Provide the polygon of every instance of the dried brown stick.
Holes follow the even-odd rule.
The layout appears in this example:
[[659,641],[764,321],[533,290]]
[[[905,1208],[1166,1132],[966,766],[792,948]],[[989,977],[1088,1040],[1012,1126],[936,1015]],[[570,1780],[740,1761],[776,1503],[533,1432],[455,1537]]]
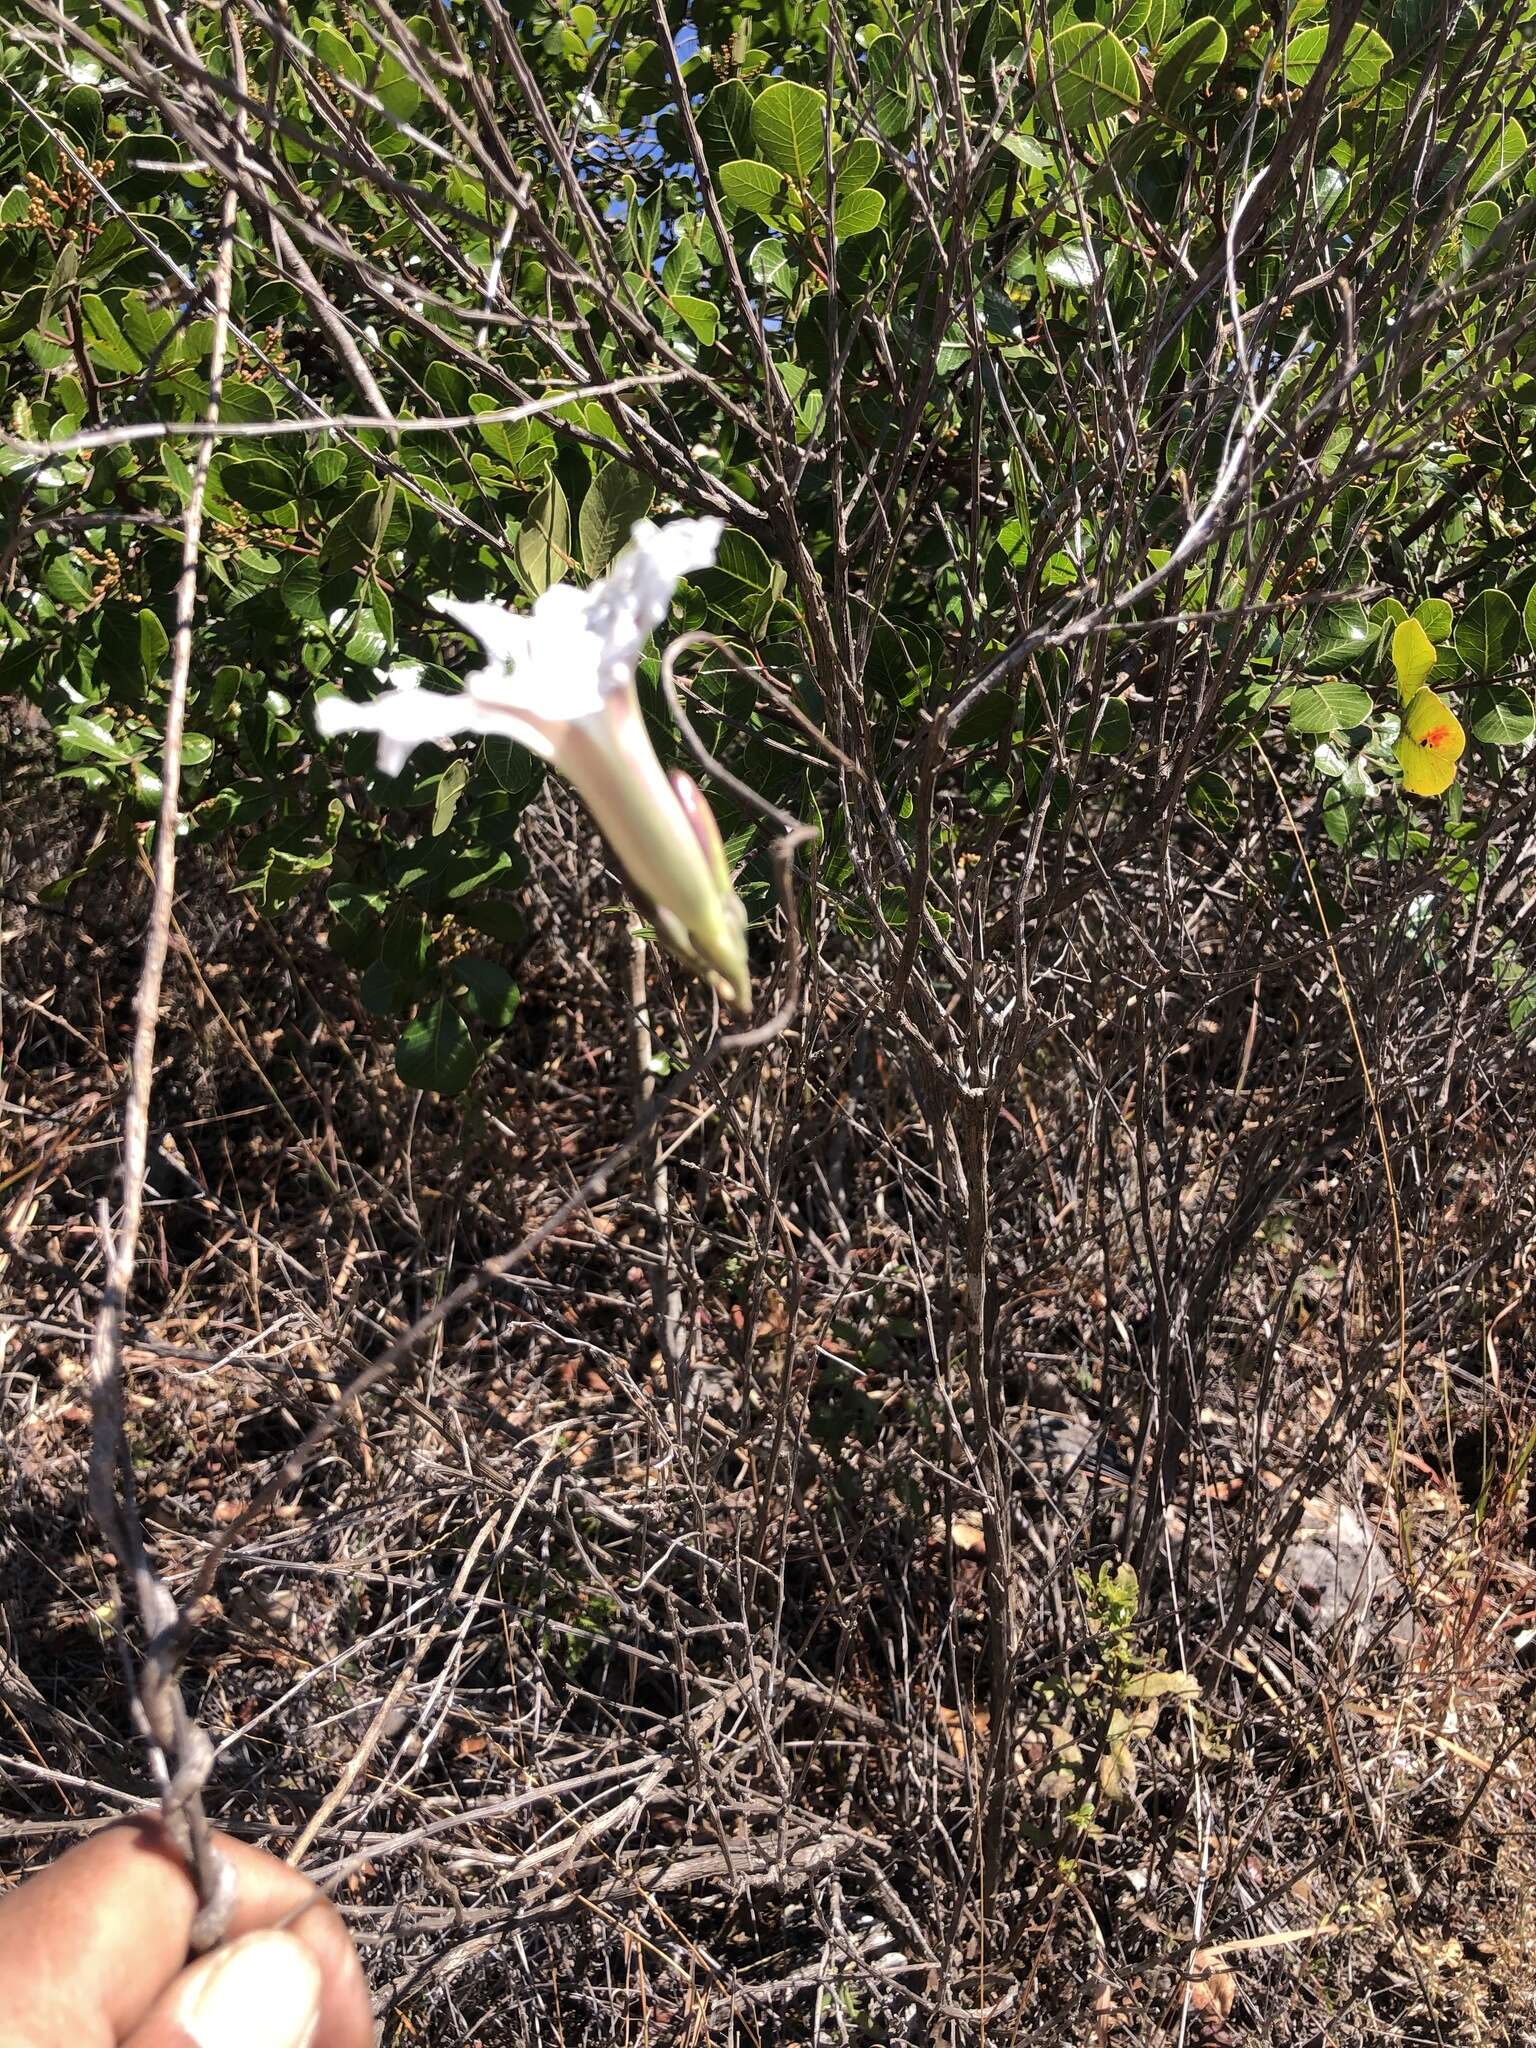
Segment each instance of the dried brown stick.
[[[685,1378],[689,1364],[682,1293],[678,1283],[671,1220],[670,1185],[661,1133],[656,1132],[649,1148],[647,1179],[657,1236],[656,1253],[649,1270],[657,1345],[663,1362],[669,1392],[680,1420],[687,1406]],[[646,987],[646,945],[637,921],[630,921],[629,990],[632,1064],[636,1106],[642,1114],[656,1089],[651,1020]]]
[[460,1598],[477,1557],[498,1524],[499,1512],[487,1517],[466,1553],[439,1619],[418,1639],[377,1708],[367,1730],[332,1787],[287,1852],[286,1862],[297,1866],[367,1766],[403,1696],[447,1624],[447,1616],[454,1602]]

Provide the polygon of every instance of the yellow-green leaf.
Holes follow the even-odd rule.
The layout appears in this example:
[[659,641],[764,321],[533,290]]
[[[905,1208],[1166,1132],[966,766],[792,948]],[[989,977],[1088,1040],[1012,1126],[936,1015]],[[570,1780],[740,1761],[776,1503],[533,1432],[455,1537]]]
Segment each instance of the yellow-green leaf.
[[1135,109],[1140,104],[1140,86],[1130,53],[1114,34],[1096,23],[1081,22],[1068,24],[1049,39],[1049,65],[1063,122],[1070,132],[1080,132]]
[[1186,26],[1165,48],[1153,81],[1153,96],[1161,107],[1171,112],[1203,88],[1225,61],[1229,44],[1226,29],[1213,16],[1202,16]]
[[826,161],[828,103],[820,93],[795,82],[782,80],[767,87],[754,101],[751,120],[754,143],[767,162],[803,186],[810,186]]
[[1391,645],[1391,654],[1401,701],[1407,704],[1425,684],[1437,661],[1436,650],[1422,624],[1414,617],[1403,621],[1395,629]]

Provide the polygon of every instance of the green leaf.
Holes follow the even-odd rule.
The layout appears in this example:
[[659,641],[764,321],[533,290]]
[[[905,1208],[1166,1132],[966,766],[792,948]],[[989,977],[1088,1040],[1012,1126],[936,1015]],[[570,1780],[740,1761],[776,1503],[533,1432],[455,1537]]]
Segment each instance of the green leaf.
[[564,577],[571,563],[571,526],[569,508],[565,495],[557,479],[552,478],[532,506],[518,533],[514,546],[514,558],[532,594],[536,596]]
[[299,557],[290,563],[281,580],[281,598],[286,609],[296,618],[315,623],[323,622],[325,615],[321,602],[322,577],[319,565],[312,557]]
[[1067,25],[1050,38],[1049,51],[1050,68],[1064,124],[1069,133],[1078,133],[1135,109],[1140,103],[1140,89],[1132,56],[1114,34],[1096,23],[1080,22]]
[[219,490],[229,502],[253,511],[269,511],[293,500],[296,486],[285,469],[270,459],[225,457],[216,471]]
[[234,556],[235,586],[240,597],[248,596],[279,580],[282,573],[282,564],[278,555],[253,547],[239,548]]
[[1047,170],[1053,168],[1054,161],[1050,153],[1035,137],[1021,133],[1007,133],[998,138],[999,146],[1028,170]]
[[787,256],[783,242],[776,237],[767,237],[755,244],[748,257],[748,270],[754,281],[764,288],[776,290],[787,296],[792,292],[795,274]]
[[72,753],[86,753],[102,757],[117,764],[124,764],[133,758],[132,749],[124,744],[103,721],[89,717],[79,709],[71,709],[68,715],[56,728],[56,736],[62,748]]
[[1424,600],[1414,608],[1412,616],[1417,621],[1432,643],[1440,645],[1450,638],[1453,624],[1453,614],[1451,606],[1443,600],[1432,598]]
[[464,996],[465,1007],[487,1028],[494,1031],[504,1030],[510,1022],[520,1002],[520,990],[506,969],[498,963],[479,956],[463,956],[454,962],[453,970]]
[[[44,294],[39,325],[44,328],[53,328],[58,325],[59,309],[77,282],[80,266],[79,244],[72,239],[65,242],[56,258]],[[64,359],[68,360],[68,352],[64,351]]]
[[1344,782],[1332,782],[1323,790],[1322,819],[1325,832],[1332,843],[1342,850],[1347,847],[1354,833],[1362,808],[1362,800],[1351,794]]
[[1315,671],[1330,672],[1363,657],[1374,643],[1375,635],[1363,606],[1356,602],[1348,601],[1321,608],[1308,630],[1304,630],[1303,649],[1305,666]]
[[1227,31],[1219,21],[1207,14],[1190,23],[1165,46],[1153,82],[1152,91],[1157,104],[1172,113],[1186,100],[1201,91],[1225,62],[1228,46]]
[[821,175],[826,161],[828,102],[821,94],[802,84],[782,80],[766,88],[752,105],[752,132],[755,146],[764,159],[802,186],[809,186]]
[[410,77],[398,59],[386,51],[382,56],[372,82],[372,90],[383,107],[398,120],[411,121],[420,109],[422,98],[421,90]]
[[1153,46],[1159,42],[1163,34],[1168,10],[1164,0],[1100,0],[1096,10],[1096,17],[1113,27],[1122,38],[1135,45]]
[[670,304],[702,346],[711,346],[715,340],[719,324],[719,310],[713,302],[685,293],[678,292],[671,295]]
[[371,484],[360,491],[355,499],[334,517],[327,540],[327,558],[334,566],[342,561],[354,563],[361,557],[371,559],[378,551],[390,526],[396,495],[396,484],[391,479],[382,488]]
[[692,240],[680,234],[675,241],[664,262],[661,273],[661,285],[663,292],[669,295],[686,290],[701,273],[704,267],[698,249]]
[[776,572],[760,545],[751,537],[728,529],[722,536],[713,568],[698,573],[697,580],[724,617],[753,638],[765,628],[773,601],[784,583],[781,572]]
[[698,125],[706,162],[717,171],[724,163],[750,155],[752,146],[752,124],[753,94],[741,80],[731,79],[715,87],[700,110]]
[[59,414],[52,430],[55,436],[74,431],[83,417],[86,403],[83,385],[76,374],[70,372],[52,380],[52,393],[58,402]]
[[718,171],[717,178],[723,196],[735,206],[769,219],[777,210],[784,187],[784,178],[781,172],[762,162],[748,159],[737,159],[726,163]]
[[595,475],[582,501],[578,526],[582,564],[590,576],[599,576],[628,541],[634,524],[648,513],[655,493],[650,481],[616,459],[605,464]]
[[174,316],[162,307],[150,308],[142,294],[132,293],[124,301],[120,318],[123,332],[131,345],[146,360],[154,355],[160,344],[170,333],[174,323]]
[[1358,685],[1347,683],[1328,683],[1297,689],[1291,701],[1289,719],[1290,730],[1299,735],[1324,734],[1363,725],[1369,717],[1372,705],[1369,693]]
[[[1392,49],[1375,30],[1359,24],[1349,32],[1334,80],[1356,93],[1370,90],[1393,59]],[[1325,56],[1330,36],[1328,25],[1305,28],[1287,42],[1282,56],[1284,81],[1292,88],[1304,86],[1313,78]]]
[[838,197],[834,215],[834,229],[839,240],[846,240],[868,233],[877,226],[884,212],[884,198],[879,192],[866,187],[850,191]]
[[382,663],[390,645],[389,637],[372,609],[363,609],[358,612],[353,619],[344,650],[346,659],[364,667],[375,667]]
[[484,935],[508,946],[521,945],[527,935],[526,921],[519,906],[509,899],[480,896],[465,904],[457,913],[465,924]]
[[1482,676],[1492,676],[1507,667],[1518,651],[1521,633],[1521,620],[1512,599],[1500,588],[1479,592],[1466,607],[1456,627],[1453,642],[1456,653],[1469,669]]
[[318,61],[340,81],[360,85],[366,80],[366,70],[362,59],[350,43],[331,27],[317,23],[310,28],[310,38]]
[[[240,378],[233,378],[225,382],[221,392],[220,411],[222,419],[238,423],[270,422],[276,418],[276,407],[272,396],[260,385]],[[326,453],[339,453],[333,450]]]
[[429,944],[426,919],[414,906],[401,904],[393,912],[379,940],[379,955],[400,974],[410,977],[413,983],[424,973],[429,955]]
[[1223,833],[1230,832],[1238,822],[1239,810],[1236,798],[1229,782],[1216,771],[1207,769],[1197,773],[1189,783],[1186,795],[1189,808],[1195,818],[1212,829]]
[[472,897],[490,883],[511,873],[514,863],[506,850],[490,847],[472,846],[456,854],[450,854],[431,885],[441,888],[443,900],[453,903]]
[[468,1026],[455,1004],[444,996],[407,1026],[396,1048],[395,1070],[405,1085],[446,1095],[457,1094],[468,1084],[479,1061]]
[[326,893],[325,901],[338,921],[331,928],[328,941],[349,964],[356,965],[359,956],[375,942],[387,899],[381,892],[368,890],[351,881],[332,882]]
[[43,588],[56,604],[73,609],[90,603],[94,593],[90,580],[69,554],[58,554],[48,563],[42,578]]
[[1090,736],[1089,707],[1084,707],[1072,713],[1067,722],[1065,738],[1068,752],[1074,755],[1080,754],[1086,742],[1093,754],[1115,755],[1126,751],[1131,741],[1130,709],[1120,697],[1108,697],[1099,705]]
[[1461,234],[1462,261],[1469,266],[1476,261],[1485,245],[1501,224],[1503,212],[1495,201],[1481,200],[1467,207],[1462,217]]
[[1501,748],[1522,746],[1536,730],[1536,718],[1531,699],[1525,691],[1514,684],[1501,682],[1481,686],[1470,693],[1467,701],[1468,725],[1473,736],[1485,744]]
[[1356,92],[1364,92],[1374,88],[1384,72],[1395,60],[1391,47],[1377,31],[1361,24],[1352,30],[1346,42],[1343,70],[1348,83]]
[[[530,437],[529,423],[524,421],[485,420],[477,423],[476,431],[498,457],[515,469],[527,453]],[[502,409],[500,402],[489,393],[472,393],[466,410],[477,415],[492,413]]]
[[371,1015],[385,1017],[399,1014],[408,1008],[413,998],[413,987],[411,978],[383,959],[375,959],[367,964],[361,976],[358,992],[364,1007]]
[[462,757],[455,757],[439,775],[435,794],[430,834],[435,838],[447,831],[451,825],[461,797],[469,779],[469,765]]
[[870,183],[879,167],[882,155],[879,146],[871,138],[862,136],[854,139],[839,149],[834,158],[834,182],[839,198]]
[[878,132],[889,139],[902,136],[911,124],[915,109],[915,90],[912,60],[902,36],[887,32],[876,36],[866,49],[869,90],[866,106]]
[[519,812],[540,789],[544,776],[544,763],[522,746],[508,737],[490,734],[482,740],[479,757],[481,766],[495,788],[510,799]]
[[1042,260],[1042,268],[1050,281],[1068,288],[1086,291],[1092,289],[1099,275],[1093,251],[1080,239],[1072,239],[1048,251]]
[[1524,129],[1517,120],[1501,114],[1492,116],[1479,127],[1467,147],[1467,155],[1471,168],[1471,196],[1475,197],[1489,190],[1503,179],[1526,155],[1528,145]]
[[98,295],[83,292],[80,302],[86,330],[86,344],[92,360],[119,374],[137,374],[143,368],[142,359],[128,341],[107,303]]
[[162,623],[153,610],[146,607],[140,611],[138,621],[138,638],[140,659],[145,675],[152,677],[156,675],[169,647],[169,638]]

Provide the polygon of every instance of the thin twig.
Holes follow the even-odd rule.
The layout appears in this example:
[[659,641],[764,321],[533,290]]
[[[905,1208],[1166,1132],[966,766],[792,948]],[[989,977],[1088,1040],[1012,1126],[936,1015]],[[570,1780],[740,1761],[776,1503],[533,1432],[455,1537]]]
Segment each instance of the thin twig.
[[[124,1429],[123,1350],[126,1305],[133,1281],[142,1214],[156,1039],[174,896],[183,733],[197,601],[204,502],[215,443],[228,339],[238,199],[232,186],[223,193],[212,295],[213,313],[205,419],[186,504],[161,764],[161,796],[156,826],[151,907],[135,1004],[135,1021],[121,1143],[121,1205],[115,1232],[103,1213],[105,1275],[91,1349],[92,1438],[89,1482],[93,1513],[134,1588],[145,1640],[137,1710],[154,1759],[166,1829],[190,1863],[200,1903],[190,1936],[194,1949],[210,1948],[222,1937],[232,1903],[229,1873],[212,1842],[200,1794],[212,1762],[212,1749],[187,1712],[176,1678],[177,1608],[146,1553],[138,1520],[132,1465]],[[225,17],[238,78],[244,69],[237,24]]]
[[421,418],[398,418],[388,413],[323,415],[308,419],[222,421],[207,415],[200,421],[143,421],[96,429],[46,442],[0,432],[0,445],[26,458],[50,463],[70,454],[112,448],[150,440],[184,439],[207,445],[223,440],[379,430],[392,434],[441,433],[499,424],[508,425],[553,414],[572,402],[592,400],[675,381],[681,373],[659,370],[599,383],[579,385],[515,406],[489,409],[481,413]]
[[[653,1123],[647,1165],[648,1184],[657,1237],[655,1258],[649,1262],[649,1279],[655,1315],[656,1339],[679,1424],[687,1408],[688,1348],[684,1332],[682,1294],[677,1282],[671,1219],[670,1183],[661,1135]],[[632,1070],[637,1113],[643,1116],[656,1088],[650,1011],[646,990],[646,946],[636,919],[630,921],[629,990]]]

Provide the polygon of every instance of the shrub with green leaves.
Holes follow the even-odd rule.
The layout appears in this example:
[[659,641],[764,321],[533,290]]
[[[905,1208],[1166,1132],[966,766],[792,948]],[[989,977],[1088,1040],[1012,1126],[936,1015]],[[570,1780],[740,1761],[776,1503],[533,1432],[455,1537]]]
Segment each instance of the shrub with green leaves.
[[[1310,853],[1339,916],[1373,914],[1379,869],[1405,861],[1452,888],[1525,829],[1535,591],[1530,549],[1530,9],[1405,3],[1347,22],[1304,0],[1284,16],[1240,0],[1204,14],[1166,0],[972,12],[698,4],[683,24],[646,10],[538,5],[514,17],[494,1],[414,15],[329,3],[303,13],[24,8],[1,57],[0,336],[4,341],[4,690],[27,694],[53,727],[59,773],[87,789],[117,825],[91,858],[110,861],[151,813],[191,439],[208,403],[209,276],[223,191],[237,191],[232,347],[210,484],[184,765],[186,832],[227,844],[264,909],[323,893],[334,946],[398,1041],[402,1077],[443,1091],[463,1087],[518,1001],[505,961],[522,928],[519,822],[543,771],[508,742],[417,754],[398,778],[314,743],[316,692],[370,693],[405,665],[441,688],[471,656],[427,602],[436,591],[514,601],[603,570],[639,516],[685,510],[728,522],[718,564],[686,586],[675,624],[721,635],[762,682],[708,659],[695,678],[709,738],[736,774],[823,828],[817,913],[920,1034],[953,998],[1006,1003],[1009,932],[1051,868],[1161,838],[1242,837],[1271,806],[1270,769],[1314,833]],[[1429,807],[1401,791],[1384,632],[1411,610],[1424,620],[1469,746],[1449,799]],[[721,800],[735,853],[751,855],[750,821]],[[662,731],[653,652],[642,680]]]

